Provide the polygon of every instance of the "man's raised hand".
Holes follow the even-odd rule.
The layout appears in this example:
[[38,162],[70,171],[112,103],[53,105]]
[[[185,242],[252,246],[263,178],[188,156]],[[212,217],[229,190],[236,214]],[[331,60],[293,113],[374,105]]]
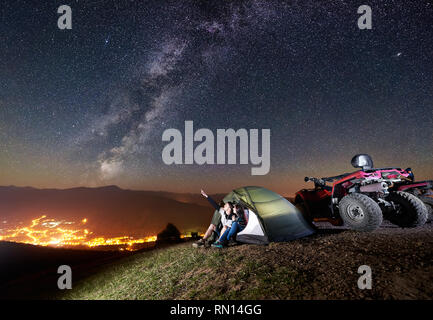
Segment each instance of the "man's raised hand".
[[205,191],[201,189],[201,194],[206,198],[208,198],[208,195],[204,192]]

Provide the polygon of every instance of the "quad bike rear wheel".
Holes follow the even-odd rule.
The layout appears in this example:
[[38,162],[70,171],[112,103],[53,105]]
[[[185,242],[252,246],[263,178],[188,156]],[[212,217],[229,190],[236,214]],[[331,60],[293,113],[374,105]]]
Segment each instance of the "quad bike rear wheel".
[[378,204],[372,199],[366,195],[358,193],[353,193],[343,197],[339,203],[339,209],[340,215],[346,225],[354,230],[367,232],[375,230],[381,225],[383,218],[382,212]]
[[433,198],[431,197],[426,196],[422,196],[418,198],[422,201],[424,201],[423,202],[427,209],[428,215],[427,222],[433,222]]
[[428,212],[425,204],[420,199],[413,195],[407,192],[401,191],[397,191],[395,192],[391,192],[385,199],[390,202],[394,205],[394,210],[386,210],[385,218],[389,220],[390,222],[399,226],[403,228],[411,228],[421,226],[427,221]]

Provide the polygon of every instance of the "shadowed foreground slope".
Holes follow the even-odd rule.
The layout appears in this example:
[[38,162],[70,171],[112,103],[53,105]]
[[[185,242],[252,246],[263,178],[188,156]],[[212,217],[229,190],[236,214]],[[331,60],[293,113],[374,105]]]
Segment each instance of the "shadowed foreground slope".
[[[183,244],[135,255],[120,261],[107,268],[102,272],[75,284],[73,289],[60,298],[73,299],[361,299],[365,298],[382,299],[431,299],[433,295],[433,229],[431,224],[418,229],[403,229],[388,227],[382,228],[372,233],[360,233],[342,230],[323,230],[314,236],[287,243],[272,243],[268,246],[244,245],[221,250],[213,249],[193,249],[190,243]],[[373,275],[373,290],[360,290],[357,286],[358,275],[357,270],[360,265],[370,265]]]
[[58,292],[57,281],[59,276],[57,270],[60,265],[69,265],[74,271],[73,276],[75,280],[87,277],[100,271],[103,266],[112,264],[114,260],[121,259],[133,253],[128,252],[114,251],[81,250],[75,249],[42,247],[33,245],[0,241],[0,300],[5,299],[44,299],[53,293]]

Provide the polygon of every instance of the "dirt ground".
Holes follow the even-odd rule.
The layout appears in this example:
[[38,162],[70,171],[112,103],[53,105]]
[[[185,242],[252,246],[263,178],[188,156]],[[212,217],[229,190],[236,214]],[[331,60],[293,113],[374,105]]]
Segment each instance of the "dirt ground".
[[[400,229],[385,221],[381,228],[371,233],[362,233],[331,226],[327,224],[319,225],[320,231],[314,236],[287,243],[273,243],[266,247],[257,247],[255,251],[247,246],[234,247],[227,250],[239,250],[252,259],[277,266],[289,266],[305,277],[304,285],[297,298],[306,299],[433,299],[433,224],[427,224],[422,227],[413,229]],[[372,290],[359,290],[357,283],[359,278],[358,269],[362,265],[369,265],[372,271]]]

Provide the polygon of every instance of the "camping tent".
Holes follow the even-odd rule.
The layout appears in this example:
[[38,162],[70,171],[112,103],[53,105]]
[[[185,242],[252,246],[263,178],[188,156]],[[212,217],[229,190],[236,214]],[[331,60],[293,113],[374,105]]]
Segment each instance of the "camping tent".
[[241,204],[248,208],[249,212],[249,216],[248,223],[244,230],[237,234],[236,240],[244,243],[265,244],[272,242],[279,242],[292,240],[313,234],[314,230],[306,221],[299,210],[291,203],[286,199],[274,192],[262,187],[250,186],[235,189],[224,198],[224,202],[230,201]]

